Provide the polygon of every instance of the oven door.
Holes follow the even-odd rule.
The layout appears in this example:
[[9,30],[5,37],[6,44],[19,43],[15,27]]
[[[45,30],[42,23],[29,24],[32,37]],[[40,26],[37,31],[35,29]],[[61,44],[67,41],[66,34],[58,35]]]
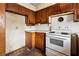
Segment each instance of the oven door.
[[57,51],[66,55],[70,55],[70,51],[71,43],[70,38],[65,38],[59,37],[55,37],[51,36],[53,37],[49,36],[46,36],[46,47],[51,49]]

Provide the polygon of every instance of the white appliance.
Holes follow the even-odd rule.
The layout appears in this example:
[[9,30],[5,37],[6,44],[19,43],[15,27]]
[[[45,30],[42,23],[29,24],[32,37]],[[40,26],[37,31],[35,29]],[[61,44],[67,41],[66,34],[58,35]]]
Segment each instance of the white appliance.
[[69,12],[70,13],[67,13],[56,15],[49,17],[49,21],[51,29],[52,30],[48,33],[46,33],[46,55],[50,55],[57,56],[64,55],[62,56],[67,55],[71,55],[71,36],[70,32],[71,30],[70,29],[69,22],[72,22],[73,20],[73,13]]
[[[52,50],[52,51],[60,53],[60,54],[56,54],[57,55],[59,56],[61,53],[63,55],[70,55],[71,53],[70,54],[71,49],[70,51],[71,47],[71,38],[70,40],[71,37],[69,33],[54,33],[50,32],[52,33],[47,33],[46,36],[46,48],[49,48],[47,49],[46,50],[46,52],[50,52],[48,49]],[[52,55],[54,55],[54,54],[50,54]],[[49,54],[45,54],[48,55],[49,55]],[[53,52],[51,52],[51,53],[52,53]]]

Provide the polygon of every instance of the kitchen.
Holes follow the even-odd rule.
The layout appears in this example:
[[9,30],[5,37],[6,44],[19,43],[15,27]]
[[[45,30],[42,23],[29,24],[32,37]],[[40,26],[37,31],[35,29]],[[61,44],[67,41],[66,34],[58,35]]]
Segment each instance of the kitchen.
[[[47,4],[43,3],[24,3],[26,4],[20,3],[0,3],[0,28],[1,26],[0,33],[0,55],[5,56],[3,55],[7,55],[9,56],[12,52],[14,56],[15,55],[17,54],[17,57],[20,52],[21,52],[25,54],[29,51],[34,51],[36,49],[40,50],[44,57],[45,56],[78,56],[79,54],[79,42],[78,38],[79,30],[77,25],[79,24],[78,20],[79,18],[79,11],[78,13],[79,8],[79,4],[75,3],[45,3]],[[26,49],[23,51],[19,51],[23,48],[25,48]],[[25,50],[28,50],[28,51],[25,52]]]

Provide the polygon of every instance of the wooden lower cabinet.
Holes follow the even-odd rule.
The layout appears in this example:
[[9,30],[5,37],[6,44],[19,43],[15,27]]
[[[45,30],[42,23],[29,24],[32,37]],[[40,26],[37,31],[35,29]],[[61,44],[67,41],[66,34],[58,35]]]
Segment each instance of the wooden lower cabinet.
[[78,53],[77,49],[78,49],[77,45],[78,39],[78,35],[76,34],[72,34],[71,37],[71,56],[77,56],[78,54],[76,53]]
[[29,48],[30,50],[32,47],[32,33],[30,32],[25,32],[25,46]]
[[25,43],[26,47],[30,48],[28,49],[36,48],[42,50],[40,51],[45,51],[45,33],[35,32],[25,32]]
[[25,32],[25,46],[30,49],[35,48],[35,32]]
[[44,36],[45,37],[44,35],[46,34],[37,32],[35,34],[35,48],[37,48],[43,51],[44,51],[45,46],[44,48],[45,44],[45,42],[44,44],[45,40]]

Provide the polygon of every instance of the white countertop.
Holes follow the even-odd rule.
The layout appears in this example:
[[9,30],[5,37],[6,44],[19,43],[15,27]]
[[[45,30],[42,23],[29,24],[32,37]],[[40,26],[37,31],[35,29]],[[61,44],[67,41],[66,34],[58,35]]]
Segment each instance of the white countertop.
[[[25,30],[25,32],[35,32],[46,33],[51,32],[47,30]],[[79,38],[79,32],[70,32],[70,34],[76,33],[78,36]]]
[[51,31],[45,30],[25,30],[25,32],[39,32],[46,33]]
[[34,26],[26,26],[25,32],[43,32],[44,33],[49,32],[49,28],[48,24],[44,24],[38,25],[38,24]]

